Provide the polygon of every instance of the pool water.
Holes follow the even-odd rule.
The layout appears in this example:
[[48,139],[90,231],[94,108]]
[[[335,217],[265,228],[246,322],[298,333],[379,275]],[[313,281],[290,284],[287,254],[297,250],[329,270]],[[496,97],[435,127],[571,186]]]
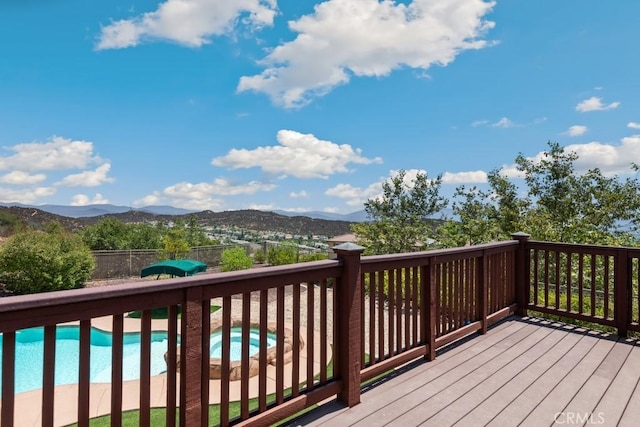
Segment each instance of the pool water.
[[[44,345],[44,327],[20,330],[16,332],[15,382],[15,394],[42,388]],[[55,385],[74,384],[78,382],[79,350],[79,326],[58,326],[56,331]],[[111,379],[112,334],[95,328],[91,328],[90,349],[90,381],[96,383],[109,383]],[[123,338],[123,380],[134,380],[140,377],[140,352],[141,346],[139,333],[124,333]],[[167,331],[153,331],[151,337],[151,375],[158,375],[166,371],[164,356],[168,348]],[[241,328],[231,328],[231,361],[241,359]],[[221,357],[221,331],[211,334],[210,357]],[[250,333],[250,357],[259,351],[259,331],[253,328]],[[275,346],[275,334],[267,334],[267,347]],[[2,334],[0,334],[0,361],[2,356]],[[2,376],[2,367],[0,362],[0,379]]]
[[[237,327],[235,328],[231,328],[230,343],[230,360],[234,361],[242,359],[242,327]],[[222,335],[219,330],[211,335],[210,344],[210,357],[215,358],[221,358],[222,346]],[[258,329],[250,329],[249,338],[249,358],[259,352],[260,334]],[[267,348],[273,347],[276,343],[276,335],[272,333],[267,333]]]

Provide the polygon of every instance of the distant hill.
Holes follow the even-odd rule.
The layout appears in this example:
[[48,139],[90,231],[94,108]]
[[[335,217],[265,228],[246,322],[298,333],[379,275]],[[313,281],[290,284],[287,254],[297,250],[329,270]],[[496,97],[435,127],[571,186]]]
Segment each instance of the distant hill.
[[358,222],[363,222],[367,220],[367,213],[363,210],[346,214],[341,214],[325,212],[314,211],[302,212],[296,212],[280,210],[276,210],[272,212],[282,215],[287,216],[306,216],[311,218],[320,219],[333,220],[337,221]]
[[217,212],[205,211],[177,215],[165,214],[158,214],[144,210],[129,210],[118,213],[110,213],[98,216],[70,217],[49,212],[33,207],[9,206],[0,206],[0,212],[7,212],[19,218],[25,224],[40,230],[44,225],[52,221],[57,221],[66,229],[73,232],[77,231],[88,225],[92,225],[105,218],[112,217],[124,222],[154,222],[161,221],[168,222],[180,219],[186,221],[193,214],[202,226],[214,226],[235,227],[248,230],[261,231],[271,231],[288,234],[299,235],[322,235],[330,237],[350,232],[350,222],[318,219],[298,215],[291,217],[271,212],[266,212],[255,210],[248,210]]
[[0,206],[8,207],[13,206],[24,208],[33,208],[58,215],[74,218],[93,217],[104,215],[122,213],[133,210],[147,212],[160,215],[182,215],[196,212],[192,210],[177,208],[170,206],[148,206],[140,208],[134,208],[126,206],[119,206],[108,204],[97,204],[81,206],[47,205],[26,205],[18,203],[0,203]]

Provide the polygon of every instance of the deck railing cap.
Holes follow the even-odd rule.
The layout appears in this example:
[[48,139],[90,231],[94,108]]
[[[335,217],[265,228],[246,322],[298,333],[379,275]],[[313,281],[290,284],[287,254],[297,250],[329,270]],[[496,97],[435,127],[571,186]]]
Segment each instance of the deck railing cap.
[[362,253],[366,248],[364,247],[359,245],[352,242],[348,242],[338,245],[334,246],[332,249],[337,252],[346,252],[355,253],[353,252]]

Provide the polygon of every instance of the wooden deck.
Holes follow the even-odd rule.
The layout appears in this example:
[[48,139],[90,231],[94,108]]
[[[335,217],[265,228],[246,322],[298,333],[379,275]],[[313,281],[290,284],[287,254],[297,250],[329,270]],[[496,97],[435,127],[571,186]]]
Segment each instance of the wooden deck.
[[433,362],[420,361],[405,367],[392,376],[368,387],[362,394],[361,403],[349,409],[334,401],[325,404],[292,423],[297,426],[364,426],[368,427],[388,425],[408,427],[420,425],[431,426],[502,426],[597,425],[640,425],[640,347],[636,340],[619,339],[615,336],[533,318],[516,318],[512,317],[492,328],[486,335],[477,336],[442,351]]

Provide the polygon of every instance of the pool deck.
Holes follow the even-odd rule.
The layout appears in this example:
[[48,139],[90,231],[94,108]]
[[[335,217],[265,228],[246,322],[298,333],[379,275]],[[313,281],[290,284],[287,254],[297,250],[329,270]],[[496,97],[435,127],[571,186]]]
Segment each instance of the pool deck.
[[[42,389],[39,389],[15,395],[15,425],[24,426],[42,426]],[[54,411],[54,426],[64,426],[77,422],[77,404],[78,384],[73,384],[56,386],[55,390]],[[90,387],[90,418],[111,414],[111,383],[92,383]],[[167,379],[166,373],[151,377],[151,392],[150,401],[152,407],[166,407]],[[138,380],[123,381],[122,400],[123,411],[138,409],[139,403],[140,384]],[[276,370],[274,366],[267,365],[267,393],[274,393],[276,389]],[[92,319],[92,326],[105,331],[112,331],[112,317],[108,317]],[[220,380],[210,380],[210,404],[219,403],[220,395]],[[124,318],[124,332],[140,332],[140,319]],[[240,400],[240,381],[231,381],[229,393],[231,401]],[[250,397],[258,397],[258,376],[249,379],[249,389]],[[154,319],[152,323],[152,330],[167,331],[167,321]],[[306,372],[306,352],[301,352],[300,378],[305,378]],[[316,336],[314,346],[314,360],[320,360],[319,353],[319,337]],[[291,385],[291,369],[285,369],[285,376],[284,381],[286,386]],[[316,363],[314,372],[319,374],[320,366]],[[302,336],[306,336],[306,329],[301,328],[300,332]],[[179,374],[177,374],[177,383],[179,389]]]

